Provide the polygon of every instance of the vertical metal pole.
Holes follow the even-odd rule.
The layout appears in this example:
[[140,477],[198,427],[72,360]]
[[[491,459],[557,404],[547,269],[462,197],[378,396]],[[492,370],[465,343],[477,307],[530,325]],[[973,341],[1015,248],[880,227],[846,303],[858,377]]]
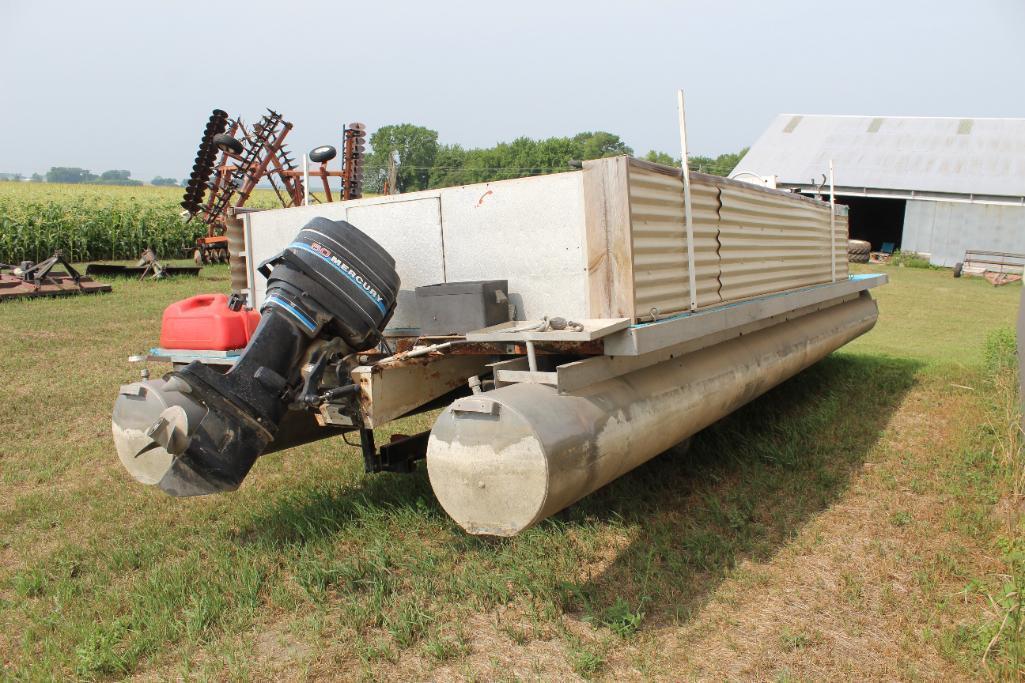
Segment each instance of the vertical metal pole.
[[309,161],[308,157],[305,153],[303,156],[303,173],[304,181],[303,206],[309,206]]
[[830,158],[829,165],[830,203],[830,231],[831,253],[832,282],[837,281],[836,268],[836,239],[835,216],[834,172],[833,160]]
[[537,364],[535,347],[533,341],[525,341],[528,361],[528,368],[530,372],[537,372]]
[[684,101],[683,90],[678,89],[678,107],[682,160],[682,174],[684,193],[684,208],[687,248],[690,301],[690,310],[697,310],[697,296],[695,262],[695,254],[692,219],[691,196],[691,187],[688,160]]

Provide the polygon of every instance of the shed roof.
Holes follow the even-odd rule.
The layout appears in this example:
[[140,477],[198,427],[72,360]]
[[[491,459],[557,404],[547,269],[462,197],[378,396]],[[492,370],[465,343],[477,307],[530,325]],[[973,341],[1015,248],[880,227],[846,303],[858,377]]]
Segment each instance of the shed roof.
[[1025,118],[959,118],[780,114],[740,161],[731,178],[748,172],[761,176],[777,176],[779,185],[810,187],[818,184],[833,159],[836,187],[868,194],[875,190],[894,195],[928,194],[1025,199]]

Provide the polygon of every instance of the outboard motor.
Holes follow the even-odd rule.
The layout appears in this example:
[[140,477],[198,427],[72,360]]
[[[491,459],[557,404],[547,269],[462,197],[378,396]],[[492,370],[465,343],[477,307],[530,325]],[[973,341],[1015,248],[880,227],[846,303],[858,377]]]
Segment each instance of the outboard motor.
[[113,412],[113,434],[119,457],[134,477],[143,483],[154,484],[173,496],[192,496],[237,489],[255,461],[275,439],[288,410],[316,404],[319,375],[303,377],[302,367],[315,355],[321,362],[329,356],[338,358],[375,347],[394,310],[400,283],[393,258],[376,242],[347,222],[315,217],[284,251],[259,266],[268,281],[259,325],[235,366],[224,375],[197,361],[158,380],[148,380],[123,386]]

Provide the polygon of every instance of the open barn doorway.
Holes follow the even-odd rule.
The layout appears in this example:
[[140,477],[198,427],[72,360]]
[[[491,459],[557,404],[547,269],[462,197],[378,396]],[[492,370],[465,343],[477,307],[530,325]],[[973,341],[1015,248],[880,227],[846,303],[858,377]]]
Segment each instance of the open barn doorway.
[[836,201],[850,207],[849,220],[850,238],[871,242],[873,251],[881,251],[883,245],[888,243],[893,244],[894,251],[901,248],[906,200],[898,199],[867,197],[837,196]]

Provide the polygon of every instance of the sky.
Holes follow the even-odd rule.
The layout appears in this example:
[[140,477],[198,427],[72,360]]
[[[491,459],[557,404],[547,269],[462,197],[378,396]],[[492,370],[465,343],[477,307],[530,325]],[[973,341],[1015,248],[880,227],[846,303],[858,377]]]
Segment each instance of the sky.
[[370,129],[405,121],[438,130],[440,142],[486,147],[524,135],[538,138],[600,129],[619,134],[640,156],[652,148],[680,156],[675,90],[685,89],[690,154],[716,155],[749,146],[778,113],[1025,117],[1025,0],[751,1],[717,2],[521,0],[516,3],[423,1],[351,2],[163,0],[104,1],[0,0],[0,172],[43,173],[52,166],[78,166],[92,170],[127,169],[138,179],[188,174],[209,111],[218,107],[252,122],[270,106],[295,124],[288,143],[300,153],[322,144],[339,144],[342,124],[360,120]]

